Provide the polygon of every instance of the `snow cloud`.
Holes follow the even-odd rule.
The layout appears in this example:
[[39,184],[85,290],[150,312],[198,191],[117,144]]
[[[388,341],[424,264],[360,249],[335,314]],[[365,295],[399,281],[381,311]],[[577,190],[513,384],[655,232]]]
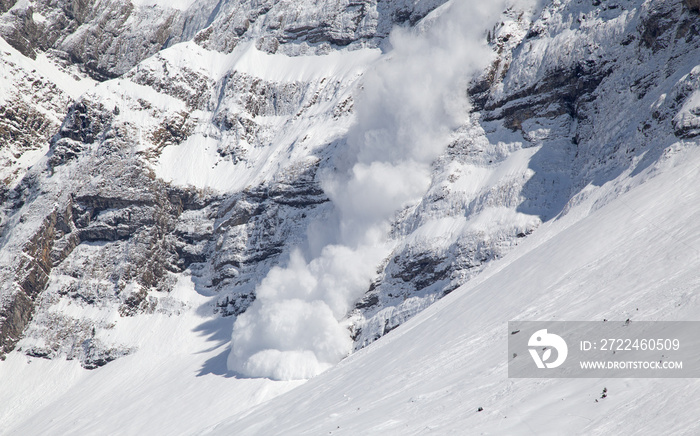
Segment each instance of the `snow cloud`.
[[286,380],[310,378],[334,365],[350,353],[353,345],[349,332],[342,321],[355,301],[363,296],[383,259],[390,255],[391,245],[387,238],[390,221],[400,209],[419,201],[429,187],[431,180],[430,165],[444,150],[454,129],[466,120],[469,110],[466,94],[466,82],[489,64],[493,54],[485,42],[485,33],[505,7],[505,1],[462,0],[446,4],[422,25],[411,29],[395,29],[390,36],[391,49],[365,76],[355,104],[357,121],[349,133],[347,154],[336,163],[336,171],[321,175],[323,188],[334,204],[337,216],[334,229],[323,234],[315,256],[308,262],[300,250],[293,251],[287,266],[273,268],[257,289],[257,300],[235,322],[232,337],[232,350],[228,360],[229,369],[247,376]]

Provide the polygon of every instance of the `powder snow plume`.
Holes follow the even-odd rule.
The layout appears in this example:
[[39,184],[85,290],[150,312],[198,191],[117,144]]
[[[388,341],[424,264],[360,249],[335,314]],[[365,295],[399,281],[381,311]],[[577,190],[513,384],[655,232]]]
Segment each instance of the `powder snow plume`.
[[333,203],[337,217],[335,228],[325,232],[323,236],[309,235],[317,249],[309,262],[299,249],[292,252],[287,267],[274,267],[256,289],[257,300],[235,322],[232,335],[232,349],[228,359],[228,368],[245,376],[289,380],[310,378],[336,364],[351,352],[352,342],[348,329],[342,323],[353,303],[363,296],[383,259],[390,255],[391,245],[387,237],[390,221],[401,208],[419,201],[429,187],[431,180],[431,164],[445,149],[451,133],[468,115],[466,84],[470,77],[487,67],[493,56],[485,41],[485,33],[505,7],[505,2],[465,0],[449,3],[436,12],[435,18],[414,29],[395,29],[390,36],[391,49],[364,77],[362,89],[356,99],[357,122],[348,134],[348,148],[344,161],[337,163],[335,172],[321,175],[322,187]]

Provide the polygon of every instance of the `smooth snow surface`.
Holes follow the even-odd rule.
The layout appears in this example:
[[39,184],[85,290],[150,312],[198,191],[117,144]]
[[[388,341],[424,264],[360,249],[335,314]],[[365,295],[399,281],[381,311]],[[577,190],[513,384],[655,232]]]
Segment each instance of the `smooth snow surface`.
[[[359,351],[318,377],[249,413],[243,413],[205,432],[217,435],[239,434],[292,435],[422,434],[516,435],[609,434],[700,434],[700,381],[680,379],[507,379],[507,321],[512,320],[620,320],[700,320],[700,302],[696,291],[700,282],[700,149],[690,149],[674,155],[673,146],[657,167],[629,179],[626,174],[600,188],[563,216],[548,222],[501,261],[495,262],[481,276],[445,297],[368,348]],[[609,396],[596,402],[605,387]],[[605,200],[630,189],[613,200]]]
[[[92,371],[86,371],[73,361],[36,359],[13,351],[0,366],[0,435],[82,435],[193,434],[206,422],[215,423],[227,416],[273,397],[296,386],[298,382],[277,383],[264,379],[239,379],[226,375],[224,351],[228,348],[228,340],[215,335],[228,321],[213,315],[198,316],[198,309],[205,306],[209,299],[198,294],[188,276],[182,275],[171,297],[189,307],[188,312],[179,316],[157,315],[141,315],[127,319],[114,314],[113,322],[120,325],[114,331],[123,342],[137,341],[138,351]],[[73,305],[60,309],[64,312],[84,309]]]

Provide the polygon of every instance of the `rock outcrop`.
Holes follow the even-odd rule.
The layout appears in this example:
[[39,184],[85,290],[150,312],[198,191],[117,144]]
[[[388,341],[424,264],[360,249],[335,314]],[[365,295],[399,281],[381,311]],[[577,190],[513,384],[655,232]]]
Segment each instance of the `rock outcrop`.
[[[140,7],[124,1],[36,2],[24,8],[0,1],[0,35],[22,55],[51,63],[63,74],[103,81],[78,98],[20,62],[3,61],[9,74],[20,77],[29,103],[17,94],[0,104],[0,138],[4,146],[1,236],[0,355],[16,349],[34,357],[78,359],[85,368],[96,368],[137,348],[108,338],[122,318],[207,310],[225,316],[240,316],[255,299],[255,287],[272,267],[285,262],[294,246],[311,250],[308,236],[333,217],[333,207],[323,188],[324,172],[335,170],[347,149],[347,133],[354,120],[354,103],[364,69],[378,58],[392,25],[415,26],[443,1],[327,2],[258,1],[202,2],[183,11],[161,6]],[[468,86],[474,112],[453,135],[448,149],[433,165],[431,187],[421,201],[398,212],[390,228],[394,249],[348,317],[357,349],[369,344],[476,275],[534,231],[542,223],[564,213],[591,189],[660,161],[680,142],[694,143],[700,132],[699,6],[692,0],[601,2],[570,0],[546,3],[536,11],[509,9],[487,36],[495,54],[493,65]],[[182,273],[190,274],[198,292],[215,297],[209,307],[191,308],[170,293]],[[32,170],[19,157],[37,153]]]

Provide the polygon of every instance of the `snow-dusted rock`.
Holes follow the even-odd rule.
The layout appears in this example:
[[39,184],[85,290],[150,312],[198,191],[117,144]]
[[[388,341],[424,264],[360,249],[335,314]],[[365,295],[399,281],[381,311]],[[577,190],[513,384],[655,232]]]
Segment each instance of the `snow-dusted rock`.
[[[143,343],[131,329],[134,323],[157,324],[162,318],[204,314],[225,327],[199,327],[227,344],[232,322],[255,302],[257,286],[273,267],[286,265],[294,248],[311,254],[336,216],[327,188],[327,175],[343,169],[366,73],[391,58],[390,29],[395,25],[427,29],[441,13],[443,1],[329,1],[271,1],[179,2],[175,8],[160,2],[0,2],[1,74],[0,130],[3,186],[0,250],[0,353],[22,353],[31,358],[76,359],[86,368],[100,367],[124,355],[137,356]],[[422,197],[395,212],[388,229],[390,253],[378,263],[364,293],[340,320],[354,341],[354,351],[367,346],[505,257],[543,224],[582,208],[596,210],[663,169],[665,160],[696,144],[700,129],[698,56],[700,19],[695,1],[612,1],[560,0],[533,6],[523,1],[506,10],[486,36],[495,55],[489,67],[454,94],[470,95],[473,112],[454,127],[444,152],[430,165],[430,186]],[[185,278],[206,302],[196,305],[175,291]]]

